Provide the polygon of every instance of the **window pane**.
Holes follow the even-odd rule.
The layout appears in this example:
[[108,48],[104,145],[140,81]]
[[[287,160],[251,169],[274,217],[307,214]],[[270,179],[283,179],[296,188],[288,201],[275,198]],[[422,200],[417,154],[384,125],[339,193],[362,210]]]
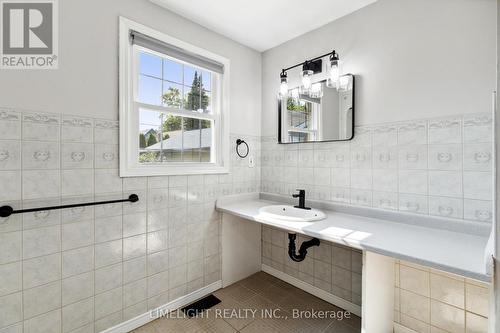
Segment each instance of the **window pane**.
[[195,72],[198,77],[198,72],[195,68],[190,66],[184,65],[184,80],[183,84],[189,86],[191,86],[192,85],[194,80],[195,74]]
[[162,101],[164,106],[175,108],[182,108],[183,104],[183,90],[182,92],[183,87],[180,85],[168,82],[169,81],[163,81],[163,89]]
[[185,102],[184,109],[189,110],[196,111],[202,113],[208,113],[211,108],[210,104],[211,100],[211,93],[201,88],[201,83],[200,78],[197,78],[194,83],[196,85],[190,86],[185,86],[184,88],[185,98]]
[[202,120],[193,118],[177,116],[160,112],[151,111],[140,109],[139,119],[140,124],[139,141],[139,163],[197,162],[211,162],[212,133],[213,124],[211,120]]
[[176,83],[183,85],[183,65],[167,59],[163,59],[163,79],[166,80]]
[[157,105],[161,105],[162,99],[162,81],[158,79],[152,78],[147,76],[139,75],[138,97],[138,101],[143,103]]
[[290,127],[299,129],[303,130],[307,130],[312,128],[312,103],[307,101],[299,100],[289,97],[287,100],[287,107],[289,123]]
[[206,71],[202,71],[201,73],[202,79],[202,84],[204,85],[201,87],[207,91],[211,91],[211,73]]
[[157,78],[161,78],[162,76],[162,58],[148,53],[142,52],[140,54],[140,74],[148,75],[153,76]]
[[162,126],[163,142],[161,154],[164,162],[178,162],[182,161],[182,130],[183,118],[179,116],[167,115],[162,119]]
[[210,162],[210,156],[212,137],[212,129],[211,122],[209,121],[191,118],[184,118],[183,145],[183,161],[188,162]]
[[161,132],[160,128],[162,113],[140,109],[139,112],[139,163],[147,163],[158,162],[160,158],[160,153],[161,149],[158,144],[161,140]]

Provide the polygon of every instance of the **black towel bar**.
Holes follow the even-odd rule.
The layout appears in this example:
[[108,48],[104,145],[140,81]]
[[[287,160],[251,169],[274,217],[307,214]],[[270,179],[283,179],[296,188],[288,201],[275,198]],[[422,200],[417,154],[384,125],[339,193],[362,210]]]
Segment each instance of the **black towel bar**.
[[58,206],[54,206],[35,208],[23,209],[19,210],[15,210],[10,206],[4,206],[0,207],[0,217],[8,217],[13,214],[27,213],[32,212],[50,210],[54,210],[70,208],[89,206],[108,204],[124,202],[136,202],[140,200],[137,194],[132,194],[126,199],[112,200],[108,201],[92,202],[76,204],[71,204]]

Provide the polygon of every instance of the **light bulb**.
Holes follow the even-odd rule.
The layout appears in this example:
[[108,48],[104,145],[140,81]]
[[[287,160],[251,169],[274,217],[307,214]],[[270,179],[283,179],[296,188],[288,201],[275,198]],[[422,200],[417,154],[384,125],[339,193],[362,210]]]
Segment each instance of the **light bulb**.
[[330,78],[333,82],[337,82],[338,81],[340,76],[341,76],[341,65],[340,60],[333,60],[331,61],[330,74]]
[[311,70],[304,70],[302,73],[302,84],[304,88],[304,90],[309,90],[311,87],[312,83],[312,79],[313,71]]
[[288,93],[288,92],[287,73],[283,70],[280,76],[281,83],[280,84],[280,96],[283,97],[287,95]]
[[288,92],[288,85],[286,81],[282,82],[281,81],[280,88],[280,92],[281,96],[285,96]]

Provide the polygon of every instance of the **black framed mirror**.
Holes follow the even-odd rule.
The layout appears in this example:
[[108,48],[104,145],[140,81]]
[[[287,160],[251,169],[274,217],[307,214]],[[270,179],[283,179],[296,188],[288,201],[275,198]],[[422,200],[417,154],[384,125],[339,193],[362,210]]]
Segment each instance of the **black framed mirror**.
[[347,74],[340,77],[338,82],[334,85],[329,84],[328,79],[312,83],[311,87],[306,91],[300,86],[289,89],[287,94],[278,100],[278,143],[285,144],[315,142],[348,141],[354,137],[354,120],[355,110],[354,106],[355,78],[353,74]]

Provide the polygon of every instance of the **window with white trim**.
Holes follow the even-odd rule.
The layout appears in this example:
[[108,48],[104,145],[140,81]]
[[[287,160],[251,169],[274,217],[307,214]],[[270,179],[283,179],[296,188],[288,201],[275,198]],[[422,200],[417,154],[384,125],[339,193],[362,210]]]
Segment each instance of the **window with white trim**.
[[120,175],[125,176],[191,174],[227,172],[228,166],[227,146],[228,142],[227,113],[228,100],[227,96],[229,61],[224,58],[121,17],[120,25]]

